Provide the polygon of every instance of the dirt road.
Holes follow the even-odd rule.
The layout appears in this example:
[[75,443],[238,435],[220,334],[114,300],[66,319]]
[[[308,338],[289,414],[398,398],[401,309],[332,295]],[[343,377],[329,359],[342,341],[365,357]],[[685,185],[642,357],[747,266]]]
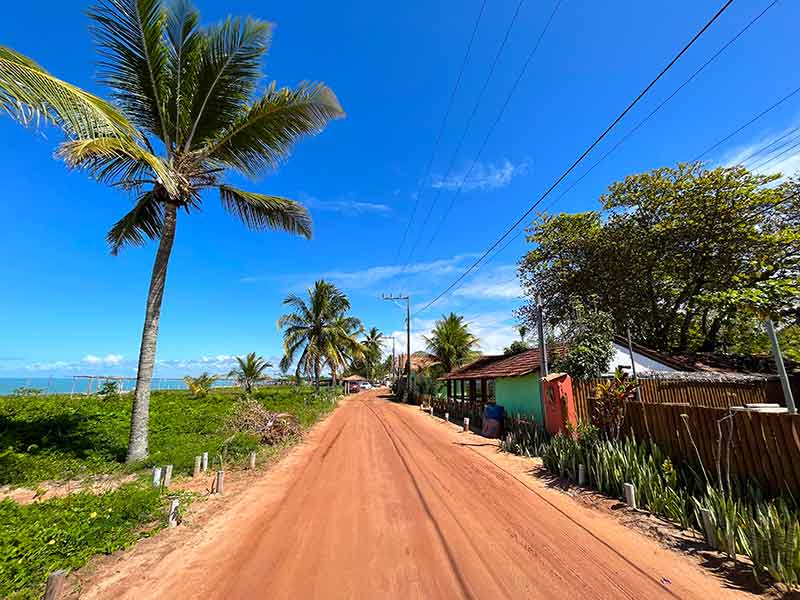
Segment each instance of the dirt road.
[[512,598],[721,598],[735,594],[691,561],[620,525],[615,519],[584,507],[556,492],[525,485],[509,471],[494,463],[482,439],[420,412],[417,408],[390,403],[374,391],[353,396],[325,422],[290,462],[264,477],[267,481],[237,500],[232,515],[187,546],[164,557],[150,569],[87,592],[89,598],[196,598],[200,599],[359,598],[491,599]]

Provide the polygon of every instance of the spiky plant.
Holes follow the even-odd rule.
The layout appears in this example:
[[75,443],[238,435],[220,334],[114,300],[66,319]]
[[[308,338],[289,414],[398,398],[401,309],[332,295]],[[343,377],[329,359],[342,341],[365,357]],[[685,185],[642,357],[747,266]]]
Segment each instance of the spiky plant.
[[250,352],[244,358],[236,356],[237,366],[228,373],[228,377],[234,379],[248,397],[252,392],[254,387],[261,381],[268,379],[265,370],[274,366],[261,356],[257,356],[255,352]]
[[196,398],[202,398],[206,397],[216,381],[219,378],[204,371],[202,374],[196,377],[185,375],[184,380],[191,395]]
[[110,88],[110,103],[56,78],[28,58],[0,45],[0,107],[22,123],[45,122],[61,126],[67,138],[56,153],[72,168],[86,170],[99,181],[132,193],[135,206],[111,228],[106,238],[114,255],[126,246],[141,246],[148,240],[159,240],[148,292],[131,421],[127,460],[134,461],[147,457],[150,390],[167,269],[175,237],[177,217],[198,212],[208,191],[216,191],[224,209],[254,230],[276,229],[311,238],[311,218],[303,206],[286,198],[238,189],[225,181],[228,171],[254,176],[279,166],[299,138],[321,131],[327,122],[344,114],[333,92],[322,84],[303,83],[294,89],[276,87],[274,81],[258,92],[263,59],[270,45],[271,24],[253,19],[229,18],[216,25],[201,28],[197,11],[188,0],[100,0],[88,11],[101,58],[101,80]]

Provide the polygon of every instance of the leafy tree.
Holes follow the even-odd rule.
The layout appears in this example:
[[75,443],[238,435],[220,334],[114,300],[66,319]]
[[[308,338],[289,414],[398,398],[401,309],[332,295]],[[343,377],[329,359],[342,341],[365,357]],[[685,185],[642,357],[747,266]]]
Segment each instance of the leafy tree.
[[[532,300],[538,294],[544,299],[549,322],[557,326],[569,320],[573,298],[587,305],[596,297],[600,308],[610,313],[617,332],[630,326],[635,339],[652,348],[664,350],[715,350],[729,345],[742,328],[742,307],[751,306],[781,317],[785,326],[797,323],[800,312],[800,185],[793,180],[778,184],[778,175],[757,175],[740,166],[708,169],[699,163],[682,163],[627,177],[611,185],[608,192],[600,198],[602,210],[573,214],[544,215],[532,225],[528,241],[535,245],[520,261],[519,273],[526,296]],[[536,304],[531,300],[520,312],[531,321]],[[751,324],[758,317],[751,313]]]
[[227,171],[253,176],[276,167],[287,157],[294,143],[304,135],[318,133],[328,121],[344,115],[334,94],[322,84],[303,84],[295,89],[279,88],[273,83],[257,93],[262,74],[261,63],[269,46],[271,27],[267,22],[230,18],[212,27],[200,27],[198,13],[188,0],[165,3],[160,0],[99,0],[89,12],[101,58],[101,80],[110,88],[111,104],[52,76],[34,62],[6,47],[0,47],[0,104],[7,114],[26,124],[39,120],[60,126],[68,137],[56,153],[71,168],[87,170],[96,180],[129,192],[136,198],[134,208],[113,226],[106,237],[113,255],[126,246],[141,246],[149,239],[159,241],[148,292],[131,421],[127,461],[136,461],[148,455],[149,397],[167,269],[175,237],[177,216],[199,212],[206,192],[217,190],[223,208],[253,230],[276,229],[311,238],[311,218],[303,206],[289,199],[241,190],[226,182]]
[[308,301],[294,294],[287,296],[283,303],[295,310],[280,317],[277,327],[283,330],[284,356],[281,361],[281,368],[287,370],[296,362],[296,375],[306,374],[312,378],[317,389],[323,368],[327,366],[331,371],[335,383],[337,374],[343,372],[348,364],[362,356],[363,351],[356,337],[363,330],[360,320],[347,314],[351,307],[349,298],[334,285],[323,280],[317,280],[313,288],[308,289]]
[[218,378],[217,376],[211,375],[207,372],[203,372],[202,374],[196,377],[188,376],[188,375],[183,378],[190,393],[196,398],[203,398],[207,396],[214,384]]
[[573,379],[589,379],[598,377],[606,373],[614,356],[613,341],[613,323],[610,315],[594,306],[585,307],[579,300],[573,303],[571,318],[565,322],[567,328],[563,329],[557,343],[565,347],[564,353],[552,352],[550,358],[553,370],[568,373]]
[[234,368],[228,373],[228,377],[234,379],[239,387],[240,386],[245,394],[249,396],[252,392],[257,383],[268,378],[265,373],[266,369],[270,368],[274,366],[261,356],[257,356],[255,352],[250,352],[244,358],[236,357],[238,367]]
[[428,351],[436,357],[446,373],[451,371],[455,368],[464,364],[476,356],[480,341],[469,331],[468,324],[464,322],[464,317],[451,312],[450,314],[436,321],[430,337],[425,337]]
[[528,326],[523,323],[517,326],[516,328],[521,338],[512,342],[509,347],[504,348],[504,355],[514,355],[531,349],[531,346],[526,337],[529,331]]

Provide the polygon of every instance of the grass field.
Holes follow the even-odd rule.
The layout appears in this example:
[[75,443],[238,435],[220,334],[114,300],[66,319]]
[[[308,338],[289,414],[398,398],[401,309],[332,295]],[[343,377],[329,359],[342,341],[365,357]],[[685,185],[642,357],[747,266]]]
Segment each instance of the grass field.
[[[257,439],[243,433],[232,436],[223,426],[236,409],[238,394],[232,390],[219,390],[202,399],[193,398],[185,391],[158,391],[151,396],[150,458],[136,465],[124,465],[131,406],[131,395],[106,398],[95,396],[0,396],[0,485],[36,487],[44,481],[74,479],[96,474],[145,473],[144,469],[153,465],[174,464],[175,474],[190,473],[195,456],[208,451],[212,461],[221,454],[225,441],[228,467],[259,446]],[[164,525],[166,496],[148,484],[148,476],[103,494],[80,493],[21,506],[9,499],[0,501],[0,598],[27,600],[41,597],[44,579],[55,569],[77,569],[95,554],[110,553],[160,529]],[[278,387],[260,389],[253,394],[268,410],[294,414],[306,429],[334,407],[328,397],[314,394],[311,388]],[[264,452],[274,454],[274,449],[264,448]]]

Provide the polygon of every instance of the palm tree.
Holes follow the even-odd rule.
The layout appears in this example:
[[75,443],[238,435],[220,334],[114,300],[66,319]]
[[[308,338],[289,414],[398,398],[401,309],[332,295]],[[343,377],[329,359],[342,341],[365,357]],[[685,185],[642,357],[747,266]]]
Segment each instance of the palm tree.
[[428,351],[438,359],[446,373],[474,358],[478,347],[479,340],[468,330],[468,324],[464,323],[464,317],[451,313],[447,316],[443,315],[441,319],[436,321],[430,337],[425,337]]
[[191,395],[196,398],[203,398],[207,396],[214,383],[218,380],[218,376],[209,374],[208,372],[203,372],[202,374],[196,377],[186,375],[183,379]]
[[370,379],[374,379],[376,367],[381,358],[383,346],[383,335],[376,327],[372,327],[365,335],[365,339],[361,343],[363,348],[364,362],[366,369],[366,376]]
[[256,89],[262,76],[261,64],[269,46],[271,26],[259,20],[231,18],[211,27],[199,27],[199,12],[186,0],[166,4],[161,0],[100,0],[89,12],[101,57],[101,78],[111,91],[112,104],[52,76],[34,62],[6,47],[0,47],[0,107],[22,123],[43,122],[59,125],[68,137],[56,152],[72,168],[86,169],[96,180],[129,192],[135,197],[135,207],[112,227],[106,237],[114,256],[125,246],[141,246],[149,239],[158,242],[146,304],[127,456],[129,463],[148,455],[149,397],[167,269],[175,237],[177,215],[199,212],[206,191],[217,190],[224,209],[254,230],[281,230],[311,238],[311,218],[303,206],[289,199],[242,190],[225,182],[225,172],[234,171],[251,177],[278,166],[301,137],[321,131],[328,121],[344,115],[334,93],[322,84],[304,83],[294,89],[277,87],[273,81],[259,94]]
[[330,370],[335,383],[336,376],[350,362],[361,355],[361,349],[356,337],[362,329],[360,320],[347,314],[351,306],[347,296],[334,285],[323,280],[318,280],[308,291],[308,301],[294,294],[287,296],[283,303],[295,310],[280,317],[277,324],[278,328],[283,330],[284,355],[281,361],[281,368],[287,370],[296,362],[296,375],[305,374],[311,376],[317,389],[323,368],[327,366]]
[[267,377],[264,373],[265,370],[272,367],[273,365],[261,357],[257,356],[255,352],[251,352],[244,357],[235,357],[238,363],[238,367],[233,369],[228,373],[228,377],[234,379],[238,385],[242,388],[245,394],[249,396],[252,392],[254,386],[260,381],[267,379]]

